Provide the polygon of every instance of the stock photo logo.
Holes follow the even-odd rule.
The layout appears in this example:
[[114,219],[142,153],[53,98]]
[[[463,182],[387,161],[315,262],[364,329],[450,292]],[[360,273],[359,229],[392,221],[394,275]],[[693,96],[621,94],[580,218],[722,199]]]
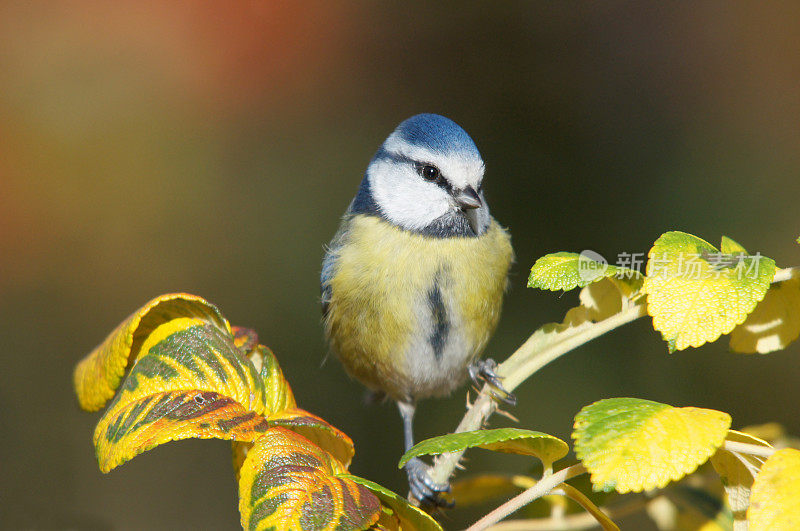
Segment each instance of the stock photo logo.
[[592,282],[600,278],[605,276],[609,266],[607,260],[600,254],[591,250],[583,250],[578,257],[578,275],[581,280],[588,283]]

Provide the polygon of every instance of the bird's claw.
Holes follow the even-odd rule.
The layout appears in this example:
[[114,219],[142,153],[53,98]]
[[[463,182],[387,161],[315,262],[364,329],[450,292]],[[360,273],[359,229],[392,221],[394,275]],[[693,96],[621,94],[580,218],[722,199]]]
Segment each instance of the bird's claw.
[[492,397],[496,400],[504,402],[512,406],[516,406],[516,396],[512,393],[506,391],[502,384],[502,379],[495,371],[497,367],[497,363],[491,358],[477,360],[468,366],[469,375],[473,382],[479,387],[481,379],[492,387]]
[[408,477],[410,493],[415,498],[420,501],[420,505],[428,507],[439,507],[452,508],[454,504],[444,499],[441,495],[450,491],[450,485],[446,483],[437,483],[433,481],[428,472],[430,467],[423,462],[418,458],[413,458],[406,463],[405,468]]

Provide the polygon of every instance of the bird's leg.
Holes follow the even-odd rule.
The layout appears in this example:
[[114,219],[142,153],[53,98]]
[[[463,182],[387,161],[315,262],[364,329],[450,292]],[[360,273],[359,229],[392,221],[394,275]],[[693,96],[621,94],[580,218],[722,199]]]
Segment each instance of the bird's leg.
[[[436,483],[431,478],[428,472],[430,467],[416,457],[408,461],[404,468],[408,477],[410,493],[415,498],[423,505],[437,507],[452,505],[441,498],[441,493],[450,491],[449,484]],[[409,451],[413,446],[413,418],[415,411],[415,404],[411,402],[398,402],[398,408],[403,421],[404,429],[405,451]]]
[[485,359],[478,359],[468,366],[469,375],[473,382],[479,386],[479,380],[483,380],[493,388],[492,396],[496,400],[502,401],[512,406],[516,405],[516,395],[505,390],[502,384],[502,379],[495,371],[497,367],[497,363],[491,358]]

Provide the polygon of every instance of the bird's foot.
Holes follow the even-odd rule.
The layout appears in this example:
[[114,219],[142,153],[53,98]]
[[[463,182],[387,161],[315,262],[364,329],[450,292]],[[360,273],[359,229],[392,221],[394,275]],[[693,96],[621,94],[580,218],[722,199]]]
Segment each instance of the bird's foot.
[[502,379],[495,371],[497,367],[497,363],[491,358],[477,360],[468,366],[469,376],[478,387],[481,379],[492,387],[492,397],[496,400],[501,401],[513,406],[516,405],[516,396],[512,393],[506,391],[502,384]]
[[430,467],[419,459],[415,457],[408,461],[404,467],[408,477],[410,493],[415,498],[420,501],[420,504],[425,507],[443,507],[448,508],[453,507],[453,503],[449,502],[442,497],[442,494],[450,491],[450,485],[446,483],[437,483],[433,481],[429,474]]

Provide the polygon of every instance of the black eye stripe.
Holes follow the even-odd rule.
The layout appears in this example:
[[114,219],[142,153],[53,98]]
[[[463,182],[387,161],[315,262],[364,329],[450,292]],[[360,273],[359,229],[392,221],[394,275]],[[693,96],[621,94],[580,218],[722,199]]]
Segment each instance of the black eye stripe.
[[[436,185],[452,194],[453,190],[452,186],[447,179],[435,165],[430,163],[414,162],[414,165],[417,172],[423,179]],[[434,178],[424,176],[425,168],[431,168],[431,167],[435,169],[437,174]]]

